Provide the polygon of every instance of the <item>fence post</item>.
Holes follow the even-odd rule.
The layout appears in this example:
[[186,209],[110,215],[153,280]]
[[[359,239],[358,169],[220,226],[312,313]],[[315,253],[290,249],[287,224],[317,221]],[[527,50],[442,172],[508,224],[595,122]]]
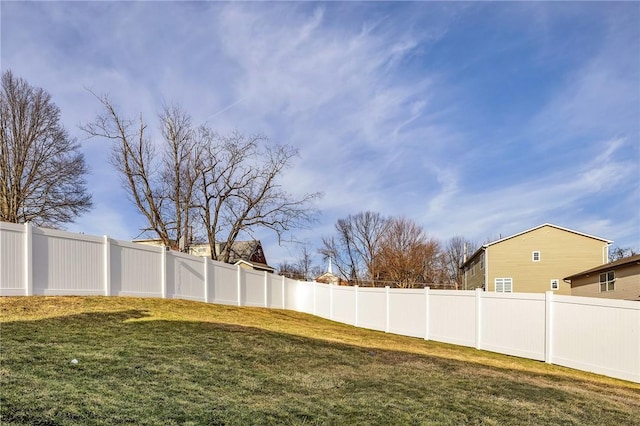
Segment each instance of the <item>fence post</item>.
[[317,301],[317,283],[315,280],[313,283],[313,311],[312,309],[313,315],[316,315],[316,311],[317,311],[316,307]]
[[204,299],[205,303],[209,303],[208,280],[208,265],[207,256],[202,256],[203,262],[203,270],[204,292]]
[[333,303],[334,291],[333,293],[334,287],[333,289],[334,284],[330,282],[329,284],[330,302],[329,300],[330,306],[329,305],[330,308],[329,319],[333,320]]
[[23,264],[24,266],[24,275],[25,295],[29,296],[33,295],[33,230],[32,226],[30,222],[25,222],[24,227],[24,254],[23,252],[24,260]]
[[552,352],[553,314],[553,291],[546,291],[545,294],[545,362],[551,364]]
[[163,299],[167,296],[166,292],[167,286],[167,258],[166,260],[167,255],[168,247],[162,246],[161,259],[161,296]]
[[475,349],[482,349],[481,338],[482,338],[481,333],[481,316],[482,300],[482,296],[483,288],[476,288],[475,309]]
[[110,251],[110,241],[108,236],[104,234],[103,239],[104,244],[103,249],[104,249],[103,253],[104,271],[103,270],[104,288],[105,296],[111,296],[111,278],[110,273],[111,271]]
[[354,324],[357,328],[358,326],[358,316],[359,312],[358,307],[358,292],[359,286],[357,285],[354,286],[355,296],[355,317]]
[[268,308],[268,275],[267,271],[264,271],[264,307],[267,308]]
[[385,286],[386,306],[386,319],[385,332],[389,334],[390,328],[390,288],[389,286]]
[[286,281],[285,283],[286,278],[283,274],[282,279],[282,309],[286,309]]
[[237,268],[237,293],[238,297],[237,306],[242,306],[242,297],[241,293],[242,283],[242,272],[241,267],[238,263]]
[[426,286],[425,287],[425,336],[424,340],[429,340],[429,331],[430,325],[429,321],[430,301],[430,287]]

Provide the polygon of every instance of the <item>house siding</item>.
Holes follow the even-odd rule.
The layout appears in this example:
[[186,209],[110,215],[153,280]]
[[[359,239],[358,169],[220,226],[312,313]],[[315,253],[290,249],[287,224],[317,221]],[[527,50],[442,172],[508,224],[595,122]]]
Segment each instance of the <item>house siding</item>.
[[466,290],[473,290],[477,288],[484,288],[486,268],[484,252],[480,251],[471,258],[469,263],[463,268],[463,279],[462,288]]
[[[572,279],[572,295],[577,296],[606,298],[613,299],[640,300],[640,265],[637,264],[622,268],[612,268],[611,270],[615,271],[615,289],[612,291],[600,292],[599,287],[599,276],[601,272],[595,272],[586,276]],[[606,272],[610,271],[608,268],[601,271]]]
[[[553,293],[564,295],[571,295],[571,285],[563,281],[563,277],[599,264],[603,264],[606,259],[608,242],[547,225],[488,246],[486,250],[489,260],[487,278],[487,291],[495,291],[495,278],[512,278],[513,282],[512,292],[523,292],[538,293],[551,290],[551,279],[558,279],[560,288]],[[540,251],[540,260],[535,263],[532,259],[532,251]]]

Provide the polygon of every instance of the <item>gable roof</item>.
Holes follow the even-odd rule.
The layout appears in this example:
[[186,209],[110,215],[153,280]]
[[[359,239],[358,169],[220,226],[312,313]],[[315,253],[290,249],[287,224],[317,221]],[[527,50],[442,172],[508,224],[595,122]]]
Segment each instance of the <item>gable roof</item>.
[[[261,244],[259,240],[250,240],[246,241],[234,241],[229,251],[230,256],[229,263],[234,263],[240,260],[251,260],[255,254],[260,254],[262,258],[263,256],[261,253],[262,248]],[[223,250],[227,243],[220,243],[220,252]]]
[[[229,263],[235,265],[241,262],[253,267],[258,270],[265,270],[273,273],[276,269],[268,265],[260,240],[249,240],[247,241],[234,241],[229,251]],[[132,241],[138,243],[151,245],[162,246],[161,239],[141,239]],[[227,243],[216,243],[215,249],[218,256]],[[204,248],[210,253],[208,243],[192,244],[191,247],[195,248],[199,247]]]
[[586,237],[602,241],[607,243],[611,243],[614,241],[610,240],[577,231],[549,223],[545,223],[535,227],[507,237],[487,243],[482,247],[487,247],[491,245],[497,244],[506,240],[514,238],[519,236],[539,229],[547,226]]
[[587,276],[591,274],[600,273],[600,272],[614,270],[633,265],[640,264],[640,254],[616,260],[616,261],[597,266],[593,268],[586,270],[564,278],[564,280],[571,280],[583,276]]
[[462,268],[472,261],[480,252],[484,251],[488,247],[522,235],[548,226],[554,228],[564,231],[572,233],[589,238],[595,239],[609,244],[613,243],[613,241],[609,240],[599,237],[577,231],[549,223],[545,223],[543,224],[526,230],[491,242],[487,243],[483,245],[477,250],[461,265],[461,269]]

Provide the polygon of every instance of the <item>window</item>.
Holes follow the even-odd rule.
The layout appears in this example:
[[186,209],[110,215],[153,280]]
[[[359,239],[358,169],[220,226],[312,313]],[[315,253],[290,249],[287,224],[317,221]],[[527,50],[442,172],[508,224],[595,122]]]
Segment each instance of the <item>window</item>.
[[495,292],[512,292],[512,278],[495,278]]
[[532,254],[532,261],[537,262],[539,262],[541,259],[540,251],[533,251]]
[[470,267],[471,269],[471,276],[475,276],[475,262],[472,262]]
[[551,291],[552,290],[558,290],[559,288],[559,280],[557,279],[552,279],[550,282]]
[[612,271],[600,274],[600,280],[599,278],[600,286],[600,292],[614,291],[615,287],[615,272],[613,271]]
[[481,270],[485,269],[484,268],[484,255],[481,255],[479,261],[479,265]]

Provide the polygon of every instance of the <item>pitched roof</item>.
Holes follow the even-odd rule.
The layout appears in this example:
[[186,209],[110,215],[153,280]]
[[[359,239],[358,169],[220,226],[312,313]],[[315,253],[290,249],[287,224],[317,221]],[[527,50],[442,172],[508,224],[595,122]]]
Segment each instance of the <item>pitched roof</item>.
[[[268,265],[260,240],[249,240],[247,241],[235,241],[232,245],[229,251],[229,263],[235,264],[244,263],[258,270],[265,270],[273,273],[276,269]],[[220,252],[224,247],[225,243],[220,245]]]
[[616,261],[597,266],[593,268],[577,273],[568,277],[564,278],[564,280],[571,280],[579,277],[601,272],[613,270],[632,265],[640,264],[640,254],[638,255],[631,256],[617,260]]
[[609,243],[614,241],[610,240],[584,233],[549,223],[545,223],[535,227],[521,232],[483,245],[485,247],[499,243],[509,239],[514,238],[519,236],[536,230],[547,226],[551,227],[568,232],[583,236],[594,239]]
[[488,247],[522,235],[539,229],[547,226],[586,237],[602,241],[610,244],[614,241],[610,240],[577,231],[549,223],[545,223],[543,224],[526,230],[494,241],[487,243],[483,245],[466,260],[461,266],[461,268],[465,266],[477,256],[479,252],[483,251]]
[[[248,241],[234,241],[229,251],[230,253],[230,263],[234,263],[239,260],[247,260],[251,259],[256,252],[261,248],[261,243],[257,240],[250,240]],[[223,243],[220,248],[221,252],[224,249],[225,243]]]
[[[235,264],[242,262],[259,270],[266,270],[272,272],[276,269],[267,264],[260,240],[249,240],[247,241],[234,241],[231,247],[229,262],[231,264]],[[161,239],[139,239],[132,242],[161,246],[162,244]],[[215,249],[218,256],[227,243],[217,243]],[[199,247],[203,247],[209,252],[209,243],[203,243],[201,244],[192,244],[191,248]]]

